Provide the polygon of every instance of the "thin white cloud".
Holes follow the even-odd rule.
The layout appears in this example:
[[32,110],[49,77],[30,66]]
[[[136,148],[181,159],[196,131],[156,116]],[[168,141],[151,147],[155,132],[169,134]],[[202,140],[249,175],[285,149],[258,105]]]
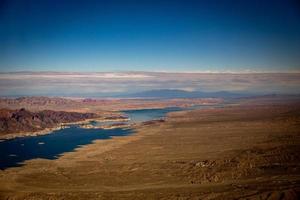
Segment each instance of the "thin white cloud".
[[15,74],[11,73],[7,74],[3,72],[0,76],[1,79],[24,79],[39,78],[54,79],[58,79],[87,78],[96,78],[115,79],[137,79],[150,78],[153,76],[142,74],[137,74],[119,73],[101,73],[93,74],[95,73],[73,74],[58,73],[50,74],[35,73],[31,74],[19,74],[21,73]]
[[133,93],[139,91],[158,89],[179,89],[189,91],[245,91],[264,92],[268,93],[273,92],[291,92],[295,93],[300,92],[300,73],[242,73],[238,74],[230,73],[178,73],[138,72],[120,72],[86,73],[38,72],[31,73],[27,72],[25,73],[0,73],[0,94],[3,95],[36,95],[40,94],[45,95],[49,94],[53,95],[70,94],[91,94],[118,93]]

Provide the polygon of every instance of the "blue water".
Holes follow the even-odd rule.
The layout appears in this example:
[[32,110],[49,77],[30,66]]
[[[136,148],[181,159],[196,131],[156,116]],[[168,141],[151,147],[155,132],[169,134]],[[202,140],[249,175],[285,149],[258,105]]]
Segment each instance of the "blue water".
[[[100,129],[83,129],[76,125],[72,125],[71,127],[55,131],[51,134],[39,136],[18,138],[1,142],[0,143],[0,169],[5,169],[11,167],[21,166],[23,161],[36,158],[55,159],[61,154],[65,152],[69,152],[82,145],[90,144],[97,139],[109,139],[113,136],[124,136],[132,133],[134,131],[130,129],[112,129],[108,130]],[[131,119],[129,123],[133,123],[162,118],[169,112],[182,110],[182,108],[166,108],[162,109],[147,109],[122,111]]]
[[137,122],[150,121],[148,120],[159,119],[165,117],[167,113],[177,111],[183,110],[183,108],[175,107],[168,107],[170,108],[156,109],[149,109],[131,110],[127,110],[122,112],[131,118],[130,122],[134,123]]
[[51,134],[41,136],[29,137],[17,138],[12,140],[8,140],[0,143],[0,169],[4,169],[9,167],[20,166],[23,161],[35,158],[55,159],[62,153],[71,151],[80,146],[92,143],[93,140],[100,139],[108,139],[114,136],[123,136],[132,133],[132,130],[128,129],[113,129],[109,130],[97,129],[83,129],[76,126],[72,126],[72,127],[55,131]]

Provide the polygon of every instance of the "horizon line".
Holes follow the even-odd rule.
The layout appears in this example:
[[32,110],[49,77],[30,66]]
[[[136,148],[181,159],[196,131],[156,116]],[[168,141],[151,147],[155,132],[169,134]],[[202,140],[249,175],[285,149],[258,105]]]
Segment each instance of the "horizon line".
[[79,73],[77,74],[84,73],[166,73],[187,74],[293,74],[300,73],[300,69],[298,70],[286,70],[288,71],[282,70],[269,70],[271,71],[265,70],[258,71],[256,70],[240,70],[242,71],[236,70],[219,70],[221,71],[215,70],[189,70],[185,71],[175,70],[155,70],[151,71],[141,70],[121,70],[101,71],[79,71],[73,70],[75,71],[71,71],[65,70],[67,71],[53,70],[27,70],[7,71],[0,71],[0,74],[27,73],[62,73],[60,74],[67,73]]

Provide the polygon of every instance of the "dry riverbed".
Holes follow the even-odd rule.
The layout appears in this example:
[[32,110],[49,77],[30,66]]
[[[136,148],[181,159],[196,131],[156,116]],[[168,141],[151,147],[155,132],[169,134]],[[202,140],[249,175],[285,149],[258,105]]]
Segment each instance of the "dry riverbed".
[[93,144],[87,145],[65,154],[56,160],[37,159],[29,161],[22,167],[6,169],[0,172],[0,199],[12,198],[17,199],[295,199],[299,198],[300,186],[300,165],[299,161],[300,133],[300,104],[289,104],[271,105],[266,103],[254,106],[250,104],[221,108],[202,110],[176,112],[169,115],[165,122],[158,122],[138,127],[133,135],[122,137],[117,137],[110,140],[97,140]]

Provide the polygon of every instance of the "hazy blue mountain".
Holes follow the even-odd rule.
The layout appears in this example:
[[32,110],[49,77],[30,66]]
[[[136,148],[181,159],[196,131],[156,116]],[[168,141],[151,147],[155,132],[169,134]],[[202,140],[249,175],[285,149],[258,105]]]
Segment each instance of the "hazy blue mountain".
[[235,98],[248,96],[251,94],[229,92],[227,91],[210,92],[194,91],[189,91],[173,89],[161,89],[159,90],[152,90],[135,93],[127,95],[126,96],[126,97],[145,98],[207,98],[211,97],[224,98]]

